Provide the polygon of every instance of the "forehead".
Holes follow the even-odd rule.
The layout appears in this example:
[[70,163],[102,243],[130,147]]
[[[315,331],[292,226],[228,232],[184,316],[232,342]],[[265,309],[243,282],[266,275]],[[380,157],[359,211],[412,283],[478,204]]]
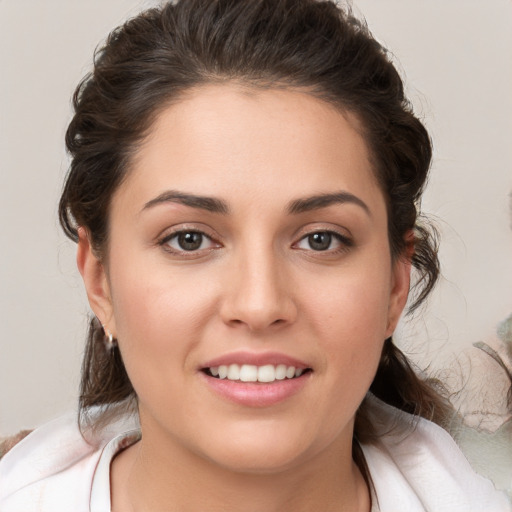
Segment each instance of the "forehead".
[[247,193],[253,198],[262,197],[285,201],[306,195],[341,189],[364,196],[379,194],[366,143],[356,117],[302,91],[286,89],[258,89],[229,84],[201,86],[190,91],[179,101],[163,109],[159,114],[133,159],[128,178],[121,188],[131,187],[142,200],[150,200],[151,196],[171,188],[211,196],[218,196],[228,200]]

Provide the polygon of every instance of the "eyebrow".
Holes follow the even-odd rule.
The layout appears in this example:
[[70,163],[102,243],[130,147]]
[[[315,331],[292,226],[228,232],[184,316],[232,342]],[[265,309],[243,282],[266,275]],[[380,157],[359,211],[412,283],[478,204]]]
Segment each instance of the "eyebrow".
[[144,206],[142,211],[146,210],[160,204],[171,203],[176,203],[191,207],[205,210],[209,212],[223,214],[229,214],[229,208],[227,203],[222,200],[213,197],[201,196],[175,191],[166,191],[155,198],[147,202]]
[[301,198],[290,202],[287,209],[290,214],[298,214],[327,207],[336,204],[354,204],[360,207],[370,216],[372,216],[370,210],[366,203],[358,197],[348,192],[341,191],[336,193],[330,193],[320,194],[309,197]]
[[[142,211],[149,209],[159,204],[172,203],[176,203],[191,207],[205,210],[212,213],[229,214],[229,208],[226,202],[220,199],[212,197],[195,195],[171,190],[164,192],[145,204]],[[334,204],[354,204],[362,208],[367,214],[371,216],[370,210],[366,203],[356,196],[348,192],[343,191],[335,193],[326,193],[298,199],[291,201],[288,205],[287,210],[289,214],[298,214],[328,207]]]

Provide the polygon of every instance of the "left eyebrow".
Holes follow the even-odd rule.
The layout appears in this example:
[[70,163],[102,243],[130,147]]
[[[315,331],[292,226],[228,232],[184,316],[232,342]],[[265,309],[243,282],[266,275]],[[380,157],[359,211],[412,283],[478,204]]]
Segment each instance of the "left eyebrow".
[[160,204],[171,203],[177,203],[194,208],[202,209],[214,213],[225,214],[229,213],[229,209],[226,203],[222,200],[212,197],[195,195],[171,190],[163,193],[149,201],[145,204],[142,211],[146,210]]
[[298,214],[327,207],[336,204],[354,204],[360,207],[371,217],[370,209],[364,201],[358,197],[346,191],[340,191],[342,192],[320,194],[308,197],[296,199],[290,202],[287,208],[288,214]]

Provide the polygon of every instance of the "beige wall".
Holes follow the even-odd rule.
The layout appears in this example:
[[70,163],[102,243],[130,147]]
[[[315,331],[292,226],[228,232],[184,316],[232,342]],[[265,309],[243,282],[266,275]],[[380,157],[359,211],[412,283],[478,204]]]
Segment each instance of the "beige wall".
[[[94,47],[110,29],[148,3],[135,0],[0,0],[0,435],[25,427],[32,427],[74,406],[87,312],[87,306],[74,263],[74,246],[60,234],[56,219],[56,207],[62,180],[68,163],[63,148],[64,129],[70,118],[70,98],[75,85],[88,69]],[[437,155],[431,182],[423,207],[436,216],[444,235],[442,257],[444,278],[428,310],[402,331],[402,342],[420,363],[432,361],[437,368],[447,365],[452,353],[492,334],[495,324],[512,312],[512,236],[508,198],[512,182],[512,3],[507,0],[355,0],[355,5],[365,15],[374,34],[393,51],[406,75],[411,98],[432,132]]]

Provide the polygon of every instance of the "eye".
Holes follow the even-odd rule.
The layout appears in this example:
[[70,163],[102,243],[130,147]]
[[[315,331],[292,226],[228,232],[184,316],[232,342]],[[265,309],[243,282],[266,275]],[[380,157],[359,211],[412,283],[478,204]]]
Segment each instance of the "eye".
[[211,238],[199,231],[187,230],[189,231],[180,231],[166,237],[161,241],[161,245],[167,245],[172,250],[179,252],[190,252],[207,249],[214,247],[215,245]]
[[335,250],[341,247],[351,245],[351,241],[347,238],[337,233],[329,231],[318,231],[309,234],[301,239],[297,244],[296,247],[300,249],[319,251]]

